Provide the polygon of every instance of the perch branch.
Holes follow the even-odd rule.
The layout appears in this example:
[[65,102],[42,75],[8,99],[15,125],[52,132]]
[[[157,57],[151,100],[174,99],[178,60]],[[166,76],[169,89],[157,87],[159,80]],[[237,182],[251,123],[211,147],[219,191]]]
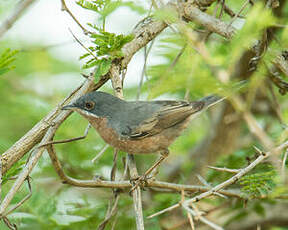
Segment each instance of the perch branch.
[[[132,194],[134,207],[136,222],[137,230],[144,230],[144,224],[142,206],[141,188],[137,187],[136,189],[132,191]],[[116,66],[114,66],[116,67],[111,69],[111,79],[113,88],[116,96],[122,99],[124,98],[123,95],[123,88],[122,81],[120,78],[120,67]],[[131,179],[138,178],[139,176],[137,170],[136,163],[133,155],[129,154],[128,155],[128,165]]]

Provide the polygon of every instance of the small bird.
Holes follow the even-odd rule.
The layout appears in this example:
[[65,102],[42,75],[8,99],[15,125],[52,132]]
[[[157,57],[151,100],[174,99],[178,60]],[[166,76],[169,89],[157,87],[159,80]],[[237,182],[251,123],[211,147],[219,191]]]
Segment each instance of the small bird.
[[119,150],[132,154],[142,154],[166,151],[172,143],[188,125],[190,120],[207,108],[216,103],[222,100],[222,98],[214,95],[205,97],[199,100],[190,102],[186,101],[161,100],[155,101],[126,101],[104,92],[95,91],[82,96],[73,103],[63,107],[64,110],[73,110],[77,112],[89,121],[92,126],[96,129],[105,142]]
[[89,121],[89,122],[98,132],[105,142],[119,150],[132,154],[136,154],[161,153],[161,158],[149,169],[144,174],[145,177],[165,159],[169,153],[168,148],[188,125],[190,120],[209,107],[225,99],[214,95],[205,97],[196,101],[189,102],[187,101],[165,100],[149,101],[125,101],[105,92],[95,91],[86,94],[82,96],[73,103],[63,107],[64,110],[72,110],[77,112]]

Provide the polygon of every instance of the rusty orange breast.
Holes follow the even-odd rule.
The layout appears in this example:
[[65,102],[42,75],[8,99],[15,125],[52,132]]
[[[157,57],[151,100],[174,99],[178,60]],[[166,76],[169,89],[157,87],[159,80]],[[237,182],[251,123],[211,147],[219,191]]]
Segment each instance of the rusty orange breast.
[[128,138],[124,138],[118,135],[108,124],[107,118],[96,118],[90,119],[86,117],[89,121],[92,126],[96,129],[105,142],[114,147],[122,151],[132,154],[151,153],[155,153],[167,149],[169,145],[171,145],[174,140],[179,136],[184,127],[186,122],[183,122],[183,124],[180,124],[173,128],[166,129],[158,134],[140,139],[133,140]]

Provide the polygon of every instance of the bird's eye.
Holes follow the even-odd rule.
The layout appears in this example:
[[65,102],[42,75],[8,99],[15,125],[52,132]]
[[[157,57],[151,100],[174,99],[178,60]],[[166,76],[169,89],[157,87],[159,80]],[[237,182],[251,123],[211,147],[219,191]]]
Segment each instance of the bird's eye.
[[95,103],[93,102],[86,102],[85,104],[85,108],[88,110],[90,110],[94,108]]

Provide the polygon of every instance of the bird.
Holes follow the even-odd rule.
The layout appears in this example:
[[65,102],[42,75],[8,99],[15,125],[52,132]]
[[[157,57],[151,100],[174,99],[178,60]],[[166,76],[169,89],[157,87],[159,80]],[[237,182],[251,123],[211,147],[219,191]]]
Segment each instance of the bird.
[[123,100],[108,93],[99,91],[93,91],[80,97],[74,102],[63,107],[61,109],[75,111],[88,120],[90,124],[94,127],[105,142],[115,148],[130,154],[138,154],[161,153],[160,159],[152,166],[148,169],[140,179],[143,180],[168,156],[169,152],[168,148],[188,125],[191,120],[211,106],[223,100],[225,98],[215,95],[207,96],[195,101],[175,100],[130,101]]

